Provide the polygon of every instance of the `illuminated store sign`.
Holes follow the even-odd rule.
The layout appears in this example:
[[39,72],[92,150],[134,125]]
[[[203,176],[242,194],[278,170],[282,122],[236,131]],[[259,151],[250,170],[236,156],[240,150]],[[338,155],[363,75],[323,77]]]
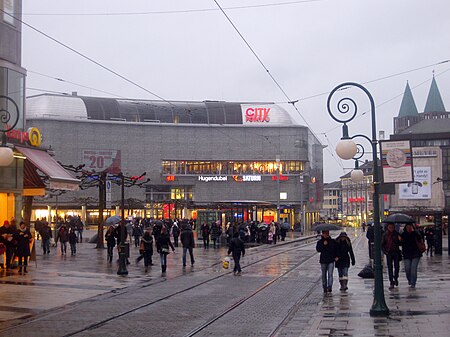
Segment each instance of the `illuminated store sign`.
[[[289,177],[287,176],[280,175],[279,180],[282,181],[288,181],[289,179]],[[277,175],[273,175],[275,176],[272,176],[272,180],[274,181],[278,180],[278,176]]]
[[294,124],[288,112],[279,105],[275,104],[265,103],[267,104],[241,104],[242,121],[244,125],[249,126],[260,126],[283,125],[290,125]]
[[198,179],[200,181],[206,182],[215,181],[220,182],[224,182],[228,180],[228,177],[226,176],[199,176]]
[[23,131],[14,129],[7,132],[6,131],[6,136],[11,139],[15,139],[19,141],[21,143],[29,143],[31,146],[38,147],[41,145],[42,139],[41,134],[39,129],[35,127],[30,127],[27,131]]
[[269,122],[270,120],[269,116],[270,108],[258,107],[250,107],[245,110],[245,121],[248,122]]
[[258,182],[262,181],[262,179],[261,175],[246,175],[240,176],[234,175],[233,178],[236,182]]

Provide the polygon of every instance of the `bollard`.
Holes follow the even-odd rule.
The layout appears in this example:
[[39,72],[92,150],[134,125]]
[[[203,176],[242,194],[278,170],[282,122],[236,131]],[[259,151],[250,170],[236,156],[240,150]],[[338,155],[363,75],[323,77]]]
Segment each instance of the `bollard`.
[[118,275],[128,275],[127,266],[126,268],[127,256],[126,245],[123,243],[121,243],[118,248],[119,256],[119,268],[117,272]]

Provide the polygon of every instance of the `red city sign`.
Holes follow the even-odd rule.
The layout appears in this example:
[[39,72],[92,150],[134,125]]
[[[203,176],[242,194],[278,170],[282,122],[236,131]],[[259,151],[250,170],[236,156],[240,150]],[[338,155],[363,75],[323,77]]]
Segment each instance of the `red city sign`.
[[245,113],[247,122],[269,122],[270,120],[269,116],[270,108],[251,108],[251,107],[246,109]]
[[175,176],[171,175],[167,176],[166,177],[165,179],[167,182],[171,182],[175,181]]
[[[280,181],[288,181],[289,179],[289,177],[287,176],[280,175]],[[273,177],[272,175],[272,180],[275,181],[279,178],[277,177],[279,176],[275,175]]]

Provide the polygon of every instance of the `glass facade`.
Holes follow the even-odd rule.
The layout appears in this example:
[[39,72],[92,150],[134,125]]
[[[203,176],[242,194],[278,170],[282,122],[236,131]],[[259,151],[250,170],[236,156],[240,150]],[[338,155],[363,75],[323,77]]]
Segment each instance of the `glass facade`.
[[[162,173],[165,175],[191,175],[202,174],[225,175],[236,175],[240,174],[257,175],[269,175],[277,173],[276,161],[194,161],[184,160],[180,161],[172,160],[162,160]],[[305,164],[303,161],[280,161],[280,174],[299,174],[303,172]]]
[[[9,97],[11,99],[17,104],[19,111],[19,120],[15,128],[15,129],[24,130],[24,75],[8,68],[0,67],[0,95]],[[0,100],[0,106],[1,110],[5,110],[11,113],[15,113],[15,108],[13,104],[9,101],[4,100]],[[16,116],[12,114],[11,118],[16,118]]]

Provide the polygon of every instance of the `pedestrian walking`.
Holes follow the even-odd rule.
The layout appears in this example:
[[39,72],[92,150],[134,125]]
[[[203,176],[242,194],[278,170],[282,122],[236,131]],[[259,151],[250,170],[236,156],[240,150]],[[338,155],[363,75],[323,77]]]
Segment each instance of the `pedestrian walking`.
[[338,260],[335,263],[336,268],[338,269],[340,288],[341,291],[346,291],[348,288],[348,271],[351,262],[352,267],[355,265],[355,258],[352,246],[351,241],[346,232],[341,232],[337,239],[336,239]]
[[177,247],[179,247],[178,246],[180,231],[177,221],[175,221],[172,226],[171,228],[171,232],[174,240],[174,246]]
[[12,262],[15,252],[17,241],[14,237],[15,237],[16,231],[15,225],[14,225],[7,220],[5,220],[3,225],[0,229],[0,233],[1,241],[5,246],[6,258],[6,269],[8,270],[13,268]]
[[417,279],[417,270],[420,259],[422,257],[422,253],[419,248],[419,245],[423,244],[423,241],[420,235],[415,229],[413,224],[409,223],[406,224],[403,232],[401,235],[401,242],[404,262],[405,268],[406,277],[411,288],[415,288]]
[[140,259],[144,259],[144,271],[146,272],[148,271],[148,267],[153,265],[152,259],[153,251],[153,240],[152,233],[150,229],[147,229],[141,239],[139,252],[140,250],[140,256],[136,259],[136,263],[139,263]]
[[59,240],[61,244],[61,255],[65,255],[67,250],[67,243],[69,239],[68,236],[68,232],[66,226],[63,224],[59,229],[57,235],[56,242],[56,244]]
[[401,259],[400,240],[401,240],[400,235],[395,229],[395,225],[392,223],[387,224],[387,231],[383,234],[381,242],[382,251],[386,256],[386,263],[387,263],[390,285],[389,289],[394,289],[395,286],[398,286],[399,268],[400,263]]
[[137,223],[133,225],[132,230],[132,235],[134,238],[134,243],[135,247],[139,247],[140,243],[140,237],[143,235],[142,230],[138,224]]
[[83,241],[83,235],[84,225],[80,218],[81,217],[77,217],[76,221],[75,222],[75,228],[77,233],[78,243],[82,243]]
[[216,223],[212,223],[210,231],[210,237],[213,243],[213,247],[214,249],[216,248],[217,240],[219,236],[219,225]]
[[116,244],[115,229],[113,225],[109,226],[107,231],[105,235],[105,239],[107,243],[107,261],[111,263],[113,258],[113,254],[114,248]]
[[186,258],[187,252],[189,252],[191,264],[191,266],[193,266],[195,262],[193,252],[193,248],[195,248],[195,242],[193,232],[189,224],[183,224],[181,228],[181,232],[180,239],[182,245],[183,251],[182,259],[183,267],[186,267]]
[[41,243],[43,251],[43,255],[51,253],[50,252],[50,242],[53,236],[52,231],[47,221],[44,222],[42,222],[40,230],[40,234],[42,242]]
[[372,259],[373,259],[373,255],[374,237],[374,225],[372,224],[368,224],[367,232],[366,233],[366,237],[368,241],[369,258]]
[[68,239],[71,251],[71,256],[77,255],[76,254],[76,247],[78,242],[78,238],[77,233],[76,233],[74,228],[72,228],[69,230]]
[[15,235],[15,240],[17,241],[16,256],[18,257],[19,273],[22,273],[27,274],[28,257],[32,254],[30,254],[30,244],[32,241],[32,236],[30,231],[27,227],[23,221],[21,221],[18,230]]
[[169,248],[171,248],[174,253],[175,249],[170,239],[170,235],[168,233],[167,228],[164,224],[161,229],[161,233],[158,237],[156,244],[157,248],[157,251],[160,255],[161,267],[163,277],[166,273],[167,267],[167,256],[170,252]]
[[200,230],[201,230],[203,242],[204,248],[205,249],[209,248],[210,232],[210,228],[208,224],[207,223],[203,223],[201,226]]
[[242,254],[242,258],[245,254],[245,247],[244,242],[240,239],[238,231],[234,232],[233,237],[230,242],[228,252],[229,256],[231,252],[234,262],[234,265],[233,274],[239,276],[241,275],[241,271],[240,260]]
[[425,236],[427,244],[427,248],[426,255],[430,254],[430,258],[431,257],[433,256],[433,252],[435,237],[434,230],[433,226],[432,226],[425,228]]
[[332,293],[333,278],[334,264],[338,259],[338,250],[337,245],[335,240],[331,238],[328,230],[323,230],[321,238],[316,245],[316,249],[320,254],[320,261],[322,277],[322,284],[324,293]]

